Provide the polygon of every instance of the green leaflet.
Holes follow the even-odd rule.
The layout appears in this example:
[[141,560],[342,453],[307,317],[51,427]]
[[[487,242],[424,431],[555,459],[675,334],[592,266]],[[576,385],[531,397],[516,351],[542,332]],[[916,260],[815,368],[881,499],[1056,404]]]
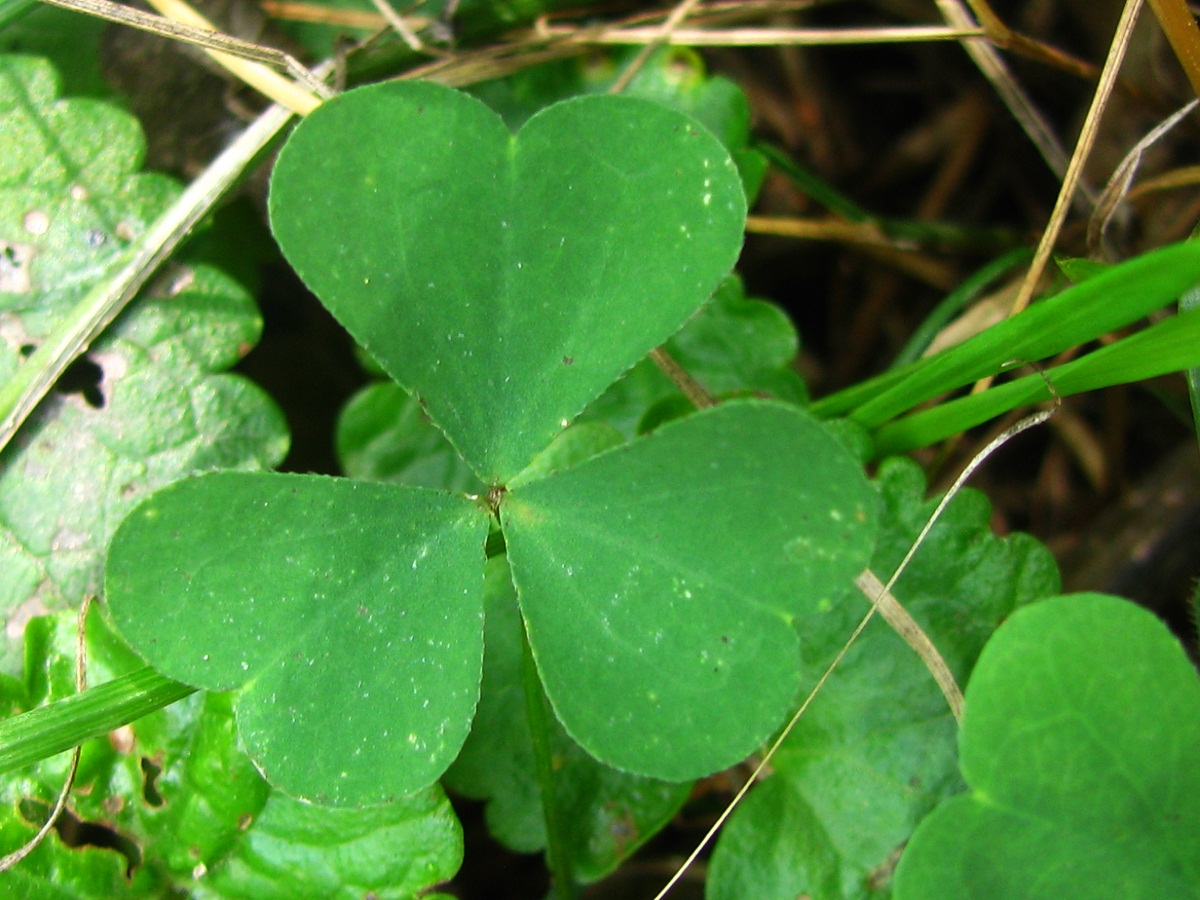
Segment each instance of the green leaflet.
[[430,785],[453,759],[465,738],[477,699],[482,653],[482,557],[487,513],[461,497],[404,487],[311,476],[221,473],[175,483],[140,506],[121,526],[110,551],[105,589],[116,624],[146,659],[168,677],[212,691],[244,686],[237,711],[242,738],[268,777],[295,796],[334,805],[378,804]]
[[596,757],[619,768],[676,781],[699,776],[728,765],[750,753],[786,715],[798,686],[799,656],[793,621],[807,610],[838,597],[866,563],[873,541],[877,500],[857,465],[818,422],[797,408],[763,401],[733,401],[665,426],[643,438],[546,479],[515,488],[503,501],[501,517],[530,642],[549,698],[570,735]]
[[392,83],[351,91],[327,103],[300,125],[281,154],[272,178],[272,227],[286,255],[311,288],[396,381],[412,392],[486,484],[505,483],[623,372],[672,334],[703,304],[732,266],[741,244],[745,202],[736,170],[721,144],[687,117],[646,101],[617,97],[582,97],[547,108],[511,137],[498,116],[469,97],[429,83]]
[[[803,383],[790,366],[798,351],[798,336],[783,310],[769,302],[745,297],[740,280],[730,276],[712,298],[665,346],[670,355],[708,390],[717,395],[744,393],[767,394],[797,402],[805,398]],[[339,417],[336,435],[337,452],[346,476],[477,493],[486,489],[416,402],[393,381],[371,383],[352,398]],[[663,400],[680,397],[678,389],[650,360],[642,360],[615,382],[581,416],[577,423],[615,426],[629,438],[637,434],[648,411]],[[547,448],[532,466],[541,465],[552,448]]]
[[959,744],[961,772],[972,790],[945,802],[920,824],[899,863],[894,888],[898,900],[934,897],[1047,898],[1066,900],[1102,895],[1115,898],[1194,897],[1200,895],[1200,816],[1195,801],[1200,783],[1200,681],[1178,642],[1152,614],[1116,597],[1082,594],[1050,599],[1018,612],[998,630],[981,655],[968,687]]
[[[692,47],[670,46],[655,50],[621,94],[652,100],[692,116],[723,143],[738,166],[748,198],[754,199],[766,173],[767,161],[763,154],[749,146],[751,110],[748,100],[740,86],[725,77],[708,75],[703,58]],[[514,130],[544,107],[578,95],[605,94],[639,51],[635,48],[613,48],[607,52],[549,62],[471,87],[469,91],[495,109]]]

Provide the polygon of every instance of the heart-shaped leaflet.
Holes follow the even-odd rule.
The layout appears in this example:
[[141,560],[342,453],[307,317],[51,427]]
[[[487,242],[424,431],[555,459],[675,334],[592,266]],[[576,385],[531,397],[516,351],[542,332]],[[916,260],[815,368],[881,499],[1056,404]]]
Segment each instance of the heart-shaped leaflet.
[[120,632],[150,664],[167,676],[213,692],[240,688],[237,710],[240,739],[269,780],[295,797],[329,805],[374,805],[426,787],[443,772],[466,738],[477,701],[483,654],[482,561],[489,513],[467,499],[440,492],[309,475],[221,472],[179,481],[148,498],[120,525],[109,550],[105,596]]
[[999,628],[985,647],[968,683],[959,742],[960,768],[971,790],[945,801],[922,821],[910,840],[895,872],[895,896],[907,900],[932,897],[1045,898],[1195,898],[1200,880],[1200,816],[1195,799],[1200,789],[1200,686],[1193,666],[1177,640],[1152,613],[1120,598],[1096,593],[1054,597],[1018,611]]
[[325,103],[298,126],[280,155],[271,180],[271,226],[287,258],[320,299],[396,381],[414,394],[480,477],[488,484],[505,484],[617,377],[674,332],[703,304],[737,259],[744,230],[745,202],[738,173],[723,146],[691,118],[658,104],[626,97],[586,96],[559,103],[538,113],[514,137],[496,114],[472,97],[432,83],[396,82],[355,89]]

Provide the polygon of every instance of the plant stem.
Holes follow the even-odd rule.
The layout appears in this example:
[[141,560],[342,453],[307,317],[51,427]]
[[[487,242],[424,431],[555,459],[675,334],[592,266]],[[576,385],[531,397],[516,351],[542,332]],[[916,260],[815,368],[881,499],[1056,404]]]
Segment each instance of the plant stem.
[[176,702],[195,692],[196,688],[169,679],[150,668],[146,667],[53,703],[34,709],[0,722],[0,774],[15,770],[62,752]]
[[553,749],[551,745],[553,721],[532,654],[527,633],[523,628],[522,633],[523,661],[523,678],[527,717],[531,734],[547,838],[546,857],[548,866],[552,874],[552,896],[557,900],[575,900],[577,893],[561,815],[556,800]]

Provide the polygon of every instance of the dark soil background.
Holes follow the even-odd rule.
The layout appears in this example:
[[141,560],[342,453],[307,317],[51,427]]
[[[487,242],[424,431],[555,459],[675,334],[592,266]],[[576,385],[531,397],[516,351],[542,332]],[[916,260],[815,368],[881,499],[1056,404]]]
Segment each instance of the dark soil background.
[[[1056,199],[1057,181],[961,46],[946,44],[722,50],[705,54],[711,68],[738,81],[752,100],[755,134],[780,146],[874,214],[1010,231],[1034,245]],[[1050,545],[1062,564],[1065,588],[1112,591],[1131,597],[1162,615],[1192,650],[1196,642],[1187,602],[1200,569],[1200,456],[1182,375],[1067,399],[1050,424],[1018,438],[991,459],[972,482],[993,498],[995,531],[1027,530]],[[995,255],[995,251],[918,249],[895,257],[832,241],[807,241],[750,234],[739,268],[750,293],[784,305],[797,324],[804,346],[797,364],[818,396],[879,372],[947,291]],[[364,378],[348,339],[277,257],[258,266],[266,335],[241,368],[269,391],[287,412],[294,441],[286,469],[336,472],[331,436],[335,416]],[[109,76],[125,89],[150,132],[151,163],[188,177],[237,126],[239,105],[253,102],[179,50],[124,33],[110,37]],[[1086,177],[1098,190],[1131,146],[1158,121],[1190,99],[1186,83],[1152,14],[1146,10]],[[651,897],[715,817],[741,776],[735,771],[703,783],[676,822],[612,879],[588,892],[588,898]],[[1113,0],[1010,0],[995,7],[1010,25],[1098,65],[1102,63],[1121,6]],[[540,858],[509,855],[487,838],[478,804],[458,803],[467,831],[467,867],[449,889],[463,900],[542,897],[548,884]],[[1185,237],[1200,216],[1200,189],[1189,188],[1148,194],[1129,203],[1110,233],[1110,258],[1118,259]],[[1043,64],[1007,55],[1013,71],[1071,148],[1091,95],[1090,82]],[[934,5],[917,0],[882,0],[874,4],[837,4],[769,17],[772,25],[859,26],[938,21]],[[1198,127],[1193,115],[1147,153],[1140,173],[1154,175],[1194,161]],[[966,436],[951,449],[921,453],[934,485],[944,485],[1004,423]],[[782,177],[770,176],[754,210],[757,214],[812,216],[823,212]],[[1058,245],[1063,255],[1086,256],[1085,217],[1075,214]],[[703,864],[672,896],[701,897]],[[262,205],[261,179],[238,202]]]

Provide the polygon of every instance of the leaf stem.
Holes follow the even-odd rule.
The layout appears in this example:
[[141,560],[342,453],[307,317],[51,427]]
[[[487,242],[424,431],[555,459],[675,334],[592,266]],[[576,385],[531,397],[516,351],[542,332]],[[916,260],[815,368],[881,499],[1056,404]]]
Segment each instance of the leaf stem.
[[195,692],[196,688],[169,679],[148,667],[139,670],[45,706],[39,707],[0,722],[0,774],[16,770],[74,747],[178,701]]
[[523,678],[527,717],[531,734],[547,838],[546,857],[552,876],[551,896],[557,900],[575,900],[577,892],[555,789],[554,761],[551,740],[553,725],[548,703],[541,684],[526,631],[522,628]]

